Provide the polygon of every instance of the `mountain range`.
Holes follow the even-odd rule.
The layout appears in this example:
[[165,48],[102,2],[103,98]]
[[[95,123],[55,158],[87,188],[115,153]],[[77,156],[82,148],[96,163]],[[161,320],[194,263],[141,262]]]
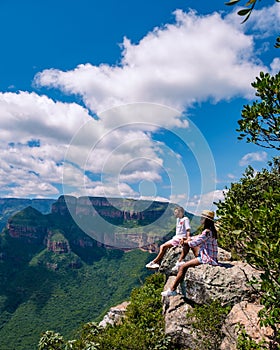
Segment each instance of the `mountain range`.
[[[0,350],[25,350],[36,349],[40,334],[47,330],[54,330],[70,338],[83,323],[100,320],[110,307],[127,299],[134,288],[142,284],[149,272],[144,266],[151,258],[151,254],[157,251],[158,243],[174,233],[175,221],[173,217],[174,204],[159,202],[149,202],[115,198],[62,196],[57,199],[43,199],[37,200],[9,198],[0,198],[0,223],[2,231],[0,237]],[[149,232],[152,222],[161,222],[153,232]],[[110,224],[104,226],[104,222]]]

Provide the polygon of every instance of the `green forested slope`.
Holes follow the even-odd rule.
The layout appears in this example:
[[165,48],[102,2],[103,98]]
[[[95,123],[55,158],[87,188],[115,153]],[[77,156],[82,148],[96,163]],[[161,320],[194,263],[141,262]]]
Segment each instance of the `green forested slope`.
[[[149,273],[144,265],[152,258],[149,253],[137,249],[125,252],[121,250],[109,249],[84,233],[77,225],[74,219],[67,213],[53,212],[45,215],[29,206],[9,218],[8,225],[0,234],[0,350],[29,350],[36,349],[42,332],[50,329],[60,333],[67,338],[71,338],[80,326],[88,322],[101,320],[110,307],[122,302],[128,298],[133,288],[138,287]],[[173,226],[173,219],[170,214],[170,220]]]
[[149,253],[136,250],[124,253],[120,251],[108,250],[105,256],[100,260],[90,265],[85,264],[79,269],[74,270],[65,268],[57,271],[51,271],[41,266],[32,266],[28,265],[20,272],[15,273],[5,286],[5,290],[8,294],[1,292],[0,301],[1,312],[0,350],[27,350],[36,349],[41,332],[51,329],[61,333],[66,337],[71,337],[76,330],[85,322],[99,320],[110,307],[119,303],[128,298],[132,289],[144,280],[148,273],[144,265],[150,257]]

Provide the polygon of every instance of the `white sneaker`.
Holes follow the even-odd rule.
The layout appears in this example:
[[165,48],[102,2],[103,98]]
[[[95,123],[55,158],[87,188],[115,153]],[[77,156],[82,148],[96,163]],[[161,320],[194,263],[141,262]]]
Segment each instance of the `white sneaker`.
[[149,262],[146,266],[146,268],[151,269],[158,269],[159,268],[159,264],[155,263],[153,262],[155,261],[153,261]]
[[171,270],[172,271],[178,271],[179,267],[183,265],[185,262],[183,261],[179,262],[178,260],[175,265]]
[[164,297],[176,296],[177,294],[176,290],[174,291],[172,291],[169,289],[165,291],[160,294]]

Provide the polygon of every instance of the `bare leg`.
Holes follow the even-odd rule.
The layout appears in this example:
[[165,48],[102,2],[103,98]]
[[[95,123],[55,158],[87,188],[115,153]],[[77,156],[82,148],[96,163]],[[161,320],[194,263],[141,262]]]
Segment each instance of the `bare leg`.
[[166,242],[167,243],[162,244],[160,247],[159,253],[158,253],[157,257],[153,260],[155,264],[156,263],[160,263],[165,254],[166,250],[174,246],[170,243]]
[[190,249],[189,245],[186,243],[184,245],[183,243],[183,248],[180,256],[178,261],[180,262],[185,258],[188,253]]
[[178,272],[175,280],[172,287],[171,286],[171,291],[177,290],[176,289],[181,281],[182,281],[185,275],[188,268],[197,266],[201,264],[197,258],[195,258],[193,259],[188,261],[179,267],[179,271]]
[[[178,261],[180,262],[183,261],[183,260],[189,252],[190,248],[191,247],[187,244],[189,243],[184,243],[183,246],[183,248],[180,256]],[[196,246],[191,248],[195,257],[196,257],[200,254],[199,253],[200,246]]]

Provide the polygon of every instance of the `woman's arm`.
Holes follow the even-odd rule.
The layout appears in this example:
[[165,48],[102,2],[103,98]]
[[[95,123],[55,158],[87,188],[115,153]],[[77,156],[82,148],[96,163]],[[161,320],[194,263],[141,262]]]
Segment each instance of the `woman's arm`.
[[200,245],[206,241],[207,241],[207,240],[209,236],[209,232],[211,231],[207,230],[204,230],[200,235],[193,237],[192,238],[188,243],[190,247],[194,247]]

